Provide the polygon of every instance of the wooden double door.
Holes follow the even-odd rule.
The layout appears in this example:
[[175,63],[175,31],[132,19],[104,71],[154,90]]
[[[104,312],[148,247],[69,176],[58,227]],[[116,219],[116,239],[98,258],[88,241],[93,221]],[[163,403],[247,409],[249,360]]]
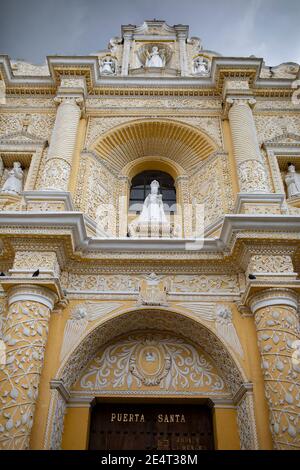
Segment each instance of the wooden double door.
[[183,404],[123,403],[98,403],[92,410],[89,445],[89,449],[94,450],[210,450],[214,448],[212,417],[211,408],[206,405]]

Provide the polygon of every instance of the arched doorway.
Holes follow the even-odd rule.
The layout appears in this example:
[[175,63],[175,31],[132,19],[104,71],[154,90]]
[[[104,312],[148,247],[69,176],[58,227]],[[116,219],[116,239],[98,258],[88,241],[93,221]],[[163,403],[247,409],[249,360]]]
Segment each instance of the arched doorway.
[[[243,370],[221,340],[205,326],[187,315],[157,308],[141,308],[118,314],[114,317],[100,323],[86,335],[67,357],[56,375],[56,387],[53,391],[45,443],[46,448],[60,448],[63,431],[65,406],[68,402],[68,410],[65,423],[64,448],[87,448],[89,437],[91,405],[102,400],[128,400],[132,403],[137,399],[142,399],[144,404],[155,401],[161,406],[161,400],[167,399],[169,403],[175,405],[177,400],[184,404],[208,405],[202,400],[209,400],[213,407],[214,431],[214,444],[216,448],[232,448],[230,441],[233,435],[239,433],[240,447],[245,448],[257,448],[257,443],[251,391],[248,387],[247,379]],[[162,347],[165,341],[178,341],[188,356],[179,363],[184,364],[186,358],[188,367],[193,367],[194,386],[189,379],[185,386],[175,379],[174,369],[178,366],[172,356],[171,361],[172,365],[171,382],[165,367],[169,372],[166,348],[161,361],[164,365],[159,373],[159,383],[140,387],[135,384],[143,381],[138,355],[134,354],[135,359],[127,357],[130,374],[125,375],[120,387],[102,380],[108,374],[108,368],[101,372],[101,362],[103,358],[114,366],[111,371],[114,377],[120,376],[115,366],[120,358],[125,358],[124,353],[110,350],[130,336],[143,334],[145,341],[154,335],[166,335],[156,342],[156,346]],[[197,377],[195,364],[202,366],[202,372],[211,378],[206,382]],[[225,422],[228,430],[225,436],[223,430]],[[127,369],[121,364],[121,375]],[[73,443],[70,447],[70,440],[65,438],[69,434]],[[76,437],[74,442],[74,428],[76,428]],[[96,374],[92,379],[91,372]]]

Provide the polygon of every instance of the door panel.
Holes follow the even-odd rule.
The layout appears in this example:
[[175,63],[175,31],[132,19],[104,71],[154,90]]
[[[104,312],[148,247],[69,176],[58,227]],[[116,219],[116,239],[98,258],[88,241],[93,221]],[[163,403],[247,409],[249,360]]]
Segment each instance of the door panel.
[[102,403],[95,406],[92,411],[89,448],[93,450],[204,450],[213,449],[213,432],[211,410],[208,406],[203,405],[163,404]]

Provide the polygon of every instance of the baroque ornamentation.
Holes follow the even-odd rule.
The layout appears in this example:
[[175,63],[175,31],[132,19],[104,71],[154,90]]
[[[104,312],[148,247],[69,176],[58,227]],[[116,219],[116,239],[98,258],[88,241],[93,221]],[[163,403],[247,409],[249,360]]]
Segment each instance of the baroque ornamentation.
[[52,399],[54,407],[53,415],[52,428],[51,436],[50,437],[49,450],[61,450],[62,437],[64,428],[64,419],[66,411],[66,401],[57,390],[52,390]]
[[[51,132],[54,122],[55,118],[55,114],[51,113],[30,113],[30,117],[27,125],[26,126],[26,131],[30,134],[34,136],[40,137],[42,139],[46,140],[50,138]],[[26,122],[28,115],[25,113],[2,113],[0,116],[0,134],[10,134],[19,132],[24,129],[24,122]]]
[[281,305],[275,305],[268,307],[263,307],[257,310],[255,314],[255,321],[258,337],[258,344],[262,360],[262,367],[265,383],[265,393],[269,407],[270,413],[270,425],[275,449],[281,450],[290,449],[300,449],[300,420],[299,415],[300,393],[300,372],[299,361],[293,361],[294,344],[299,338],[299,320],[297,311],[292,307]]
[[179,391],[189,388],[199,391],[207,389],[214,393],[223,392],[225,387],[224,382],[204,355],[198,352],[193,345],[186,343],[183,339],[157,333],[150,333],[131,336],[107,347],[102,354],[94,359],[80,379],[80,388],[91,390],[130,388],[157,387],[162,389]]
[[241,191],[248,192],[269,192],[267,177],[263,164],[256,160],[243,161],[243,162],[239,164],[238,169],[239,178]]
[[96,354],[100,346],[106,344],[120,334],[129,334],[137,328],[145,330],[149,329],[171,332],[177,334],[179,330],[181,335],[196,344],[200,344],[203,350],[213,361],[223,377],[227,387],[233,395],[237,392],[243,382],[243,378],[240,370],[224,346],[220,341],[209,329],[205,328],[195,321],[189,318],[176,314],[165,311],[163,312],[153,309],[149,311],[143,309],[118,316],[101,324],[100,328],[95,328],[89,332],[59,369],[57,375],[69,389],[78,378],[78,371],[84,369]]
[[287,255],[252,255],[247,269],[247,273],[289,273],[289,274],[294,272],[291,256]]
[[42,180],[41,185],[43,189],[49,189],[66,190],[68,185],[68,181],[70,169],[70,164],[63,160],[59,158],[54,158],[47,160],[44,171]]
[[244,353],[232,319],[232,313],[230,307],[226,305],[210,303],[211,302],[188,302],[182,303],[182,302],[177,305],[190,310],[202,320],[210,322],[214,322],[215,329],[219,337],[226,341],[234,351],[242,357],[244,357]]
[[64,332],[63,342],[60,356],[61,360],[68,353],[84,334],[89,327],[89,324],[99,319],[122,306],[122,303],[112,302],[100,303],[87,301],[83,304],[76,305],[72,312],[69,320],[67,320]]
[[240,437],[241,450],[258,450],[258,442],[256,428],[254,412],[253,394],[249,392],[244,394],[237,407],[237,416],[238,426]]
[[55,277],[59,277],[60,272],[60,268],[57,260],[57,256],[55,252],[49,252],[47,251],[43,252],[21,251],[17,251],[15,255],[13,269],[18,271],[21,270],[25,271],[29,270],[34,271],[39,268],[41,272],[43,270],[51,271]]
[[44,352],[47,338],[50,309],[43,305],[32,301],[16,301],[9,308],[3,334],[3,339],[7,347],[6,367],[0,373],[2,374],[1,387],[2,391],[0,417],[0,445],[2,449],[10,450],[17,449],[28,449],[39,385],[41,371],[43,364]]
[[220,154],[208,159],[200,166],[198,170],[190,179],[190,192],[192,200],[198,204],[204,204],[204,223],[205,227],[215,222],[226,213],[231,212],[233,204],[233,196],[229,173],[228,162],[226,156]]

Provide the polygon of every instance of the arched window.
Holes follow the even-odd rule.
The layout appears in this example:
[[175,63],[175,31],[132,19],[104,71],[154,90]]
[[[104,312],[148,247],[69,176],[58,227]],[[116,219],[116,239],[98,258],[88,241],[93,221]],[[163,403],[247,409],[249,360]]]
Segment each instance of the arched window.
[[129,211],[138,213],[140,212],[137,208],[138,203],[142,207],[144,201],[146,197],[150,192],[150,185],[153,180],[157,180],[160,184],[159,191],[162,196],[163,201],[164,205],[164,209],[166,213],[174,213],[174,205],[176,202],[176,191],[174,183],[174,179],[167,173],[161,171],[155,170],[147,170],[135,176],[132,180],[130,195],[129,207]]

